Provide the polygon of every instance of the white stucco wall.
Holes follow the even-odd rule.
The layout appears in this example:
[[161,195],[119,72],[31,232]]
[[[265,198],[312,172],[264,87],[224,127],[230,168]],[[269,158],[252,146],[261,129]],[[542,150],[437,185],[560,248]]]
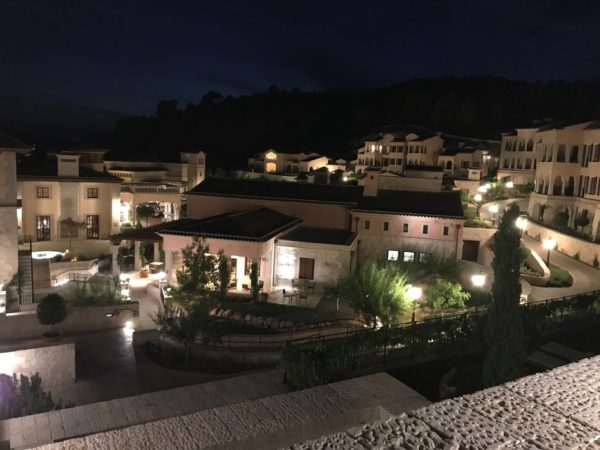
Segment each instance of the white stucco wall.
[[298,277],[299,273],[300,258],[310,258],[314,259],[314,281],[325,284],[330,284],[335,282],[340,278],[346,276],[350,273],[352,261],[356,245],[346,246],[297,242],[282,240],[277,242],[275,262],[275,278],[289,279]]

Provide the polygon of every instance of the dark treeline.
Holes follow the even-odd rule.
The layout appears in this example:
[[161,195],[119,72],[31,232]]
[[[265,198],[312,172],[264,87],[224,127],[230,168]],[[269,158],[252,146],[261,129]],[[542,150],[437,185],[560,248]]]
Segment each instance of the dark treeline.
[[415,124],[458,135],[498,139],[500,132],[531,124],[535,120],[550,118],[570,122],[600,118],[600,81],[555,82],[531,83],[495,78],[445,78],[441,79],[416,79],[385,88],[364,90],[318,92],[310,93],[280,90],[274,85],[267,92],[238,97],[225,97],[215,92],[207,93],[198,104],[189,104],[182,110],[174,100],[160,101],[154,116],[126,118],[117,122],[111,144],[113,158],[171,160],[178,158],[177,152],[204,150],[209,154],[208,166],[229,168],[245,166],[247,156],[271,147],[281,151],[312,151],[342,156],[360,146],[360,138],[375,128],[396,123]]

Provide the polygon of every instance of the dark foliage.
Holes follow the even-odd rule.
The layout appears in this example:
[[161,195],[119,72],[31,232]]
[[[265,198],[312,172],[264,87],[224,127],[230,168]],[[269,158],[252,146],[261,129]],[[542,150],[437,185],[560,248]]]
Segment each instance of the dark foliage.
[[18,377],[15,375],[11,376],[4,374],[0,374],[0,420],[45,412],[55,409],[60,409],[60,405],[55,405],[50,392],[45,392],[42,387],[42,381],[38,373],[30,377],[22,375]]
[[117,122],[112,138],[110,157],[131,160],[141,159],[176,160],[179,152],[205,150],[210,156],[210,167],[245,167],[247,157],[271,147],[285,151],[313,151],[342,156],[361,146],[360,138],[375,128],[398,123],[415,124],[454,134],[499,139],[499,133],[515,127],[529,125],[533,120],[551,118],[567,121],[589,120],[600,116],[600,107],[596,99],[600,97],[600,82],[556,82],[532,83],[495,78],[450,78],[418,79],[403,82],[387,88],[364,90],[305,93],[297,91],[273,90],[248,96],[226,97],[214,92],[207,93],[199,103],[180,109],[174,99],[159,102],[154,116],[126,118]]
[[526,338],[519,304],[521,291],[520,278],[520,269],[524,256],[520,243],[520,234],[514,223],[521,212],[514,204],[504,215],[500,224],[499,229],[494,236],[494,251],[495,255],[492,265],[494,272],[494,281],[492,287],[493,300],[488,310],[484,331],[487,353],[483,368],[482,381],[485,386],[493,386],[516,378],[522,374],[525,354]]

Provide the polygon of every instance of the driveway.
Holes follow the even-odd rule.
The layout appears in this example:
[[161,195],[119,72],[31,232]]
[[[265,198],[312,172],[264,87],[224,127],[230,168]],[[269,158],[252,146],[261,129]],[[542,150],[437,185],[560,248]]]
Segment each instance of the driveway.
[[[600,271],[594,268],[563,254],[553,250],[550,253],[550,265],[555,265],[570,272],[574,280],[572,287],[556,288],[545,288],[532,286],[529,301],[534,301],[573,295],[600,289]],[[526,246],[536,251],[541,258],[546,259],[547,255],[547,250],[543,249],[542,244],[538,241],[528,236],[524,235],[521,240]]]

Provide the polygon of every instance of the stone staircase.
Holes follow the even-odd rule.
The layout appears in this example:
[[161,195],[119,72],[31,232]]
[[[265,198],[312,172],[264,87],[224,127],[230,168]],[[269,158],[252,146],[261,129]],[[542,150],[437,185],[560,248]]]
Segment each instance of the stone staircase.
[[21,276],[20,291],[20,296],[19,303],[23,311],[23,307],[27,308],[27,305],[33,304],[33,285],[32,262],[31,252],[28,250],[19,250],[18,255],[18,259],[19,271]]

